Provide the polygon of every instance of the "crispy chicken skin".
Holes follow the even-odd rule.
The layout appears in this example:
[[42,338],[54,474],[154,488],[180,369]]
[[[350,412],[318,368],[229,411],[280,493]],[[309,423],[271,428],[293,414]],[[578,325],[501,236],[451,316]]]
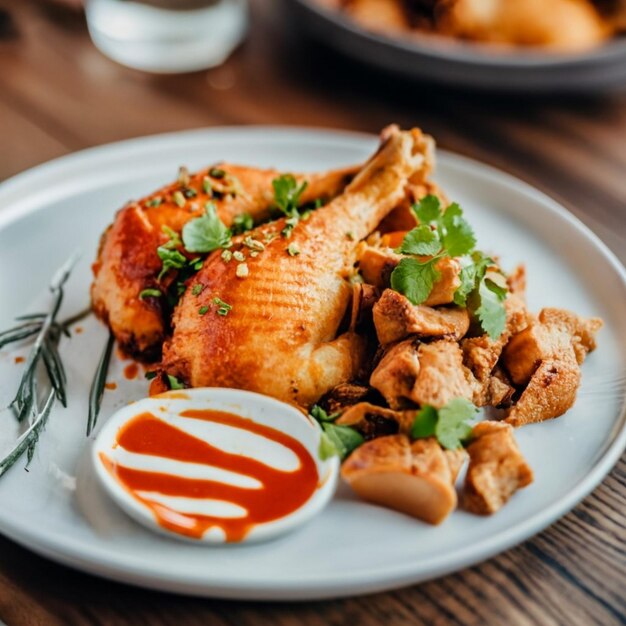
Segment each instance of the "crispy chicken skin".
[[435,438],[420,439],[412,443],[406,435],[400,434],[377,438],[365,443],[351,454],[342,466],[342,476],[360,497],[372,502],[398,510],[432,524],[440,524],[456,506],[457,498],[454,486],[454,480],[462,459],[458,455],[448,458]]
[[[298,223],[288,239],[280,235],[285,223],[282,219],[257,229],[249,234],[266,245],[264,251],[254,258],[246,254],[248,276],[237,276],[239,265],[234,259],[226,263],[218,252],[210,256],[190,284],[202,286],[201,294],[194,296],[190,288],[183,296],[173,318],[174,330],[171,341],[164,346],[163,370],[194,386],[225,386],[257,391],[307,407],[339,383],[348,381],[357,373],[364,355],[365,340],[352,331],[335,337],[350,301],[352,287],[342,276],[353,263],[358,242],[369,234],[403,197],[408,179],[421,175],[431,159],[433,142],[418,130],[403,132],[394,127],[385,131],[382,145],[342,194]],[[233,307],[227,316],[217,315],[214,298],[221,298]],[[299,252],[294,257],[287,252],[288,245]],[[232,251],[246,249],[235,241]],[[209,308],[204,316],[198,312],[203,305]]]
[[[97,259],[93,265],[94,279],[91,289],[92,307],[97,316],[109,325],[122,350],[135,357],[150,361],[158,358],[169,327],[169,311],[161,299],[151,298],[143,300],[138,296],[144,288],[158,288],[157,277],[161,268],[161,262],[156,249],[170,238],[163,230],[164,225],[179,233],[186,222],[198,216],[208,200],[214,201],[219,216],[226,225],[230,226],[236,216],[247,213],[257,222],[267,219],[273,202],[272,180],[281,174],[277,170],[269,169],[264,170],[229,164],[221,164],[193,174],[186,179],[167,186],[137,202],[131,202],[118,212],[114,222],[103,235]],[[298,175],[298,180],[308,180],[308,186],[300,199],[303,204],[320,198],[329,199],[340,193],[355,172],[353,167],[320,174]],[[208,195],[205,189],[205,178],[209,180],[212,190]],[[189,198],[173,195],[187,191]],[[216,170],[219,177],[209,176]]]
[[513,436],[513,428],[506,423],[486,421],[476,425],[472,432],[472,440],[467,449],[470,459],[462,496],[462,502],[465,509],[476,514],[485,515],[494,513],[502,507],[518,489],[529,485],[533,480],[533,473],[521,453]]

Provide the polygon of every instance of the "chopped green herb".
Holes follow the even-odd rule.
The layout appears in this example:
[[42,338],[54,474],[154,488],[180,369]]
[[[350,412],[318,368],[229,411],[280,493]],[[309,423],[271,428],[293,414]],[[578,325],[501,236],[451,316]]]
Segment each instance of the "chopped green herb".
[[272,184],[274,192],[276,206],[286,217],[298,217],[298,208],[300,201],[300,197],[308,185],[306,181],[302,182],[299,186],[294,176],[290,174],[284,174],[273,180]]
[[164,275],[171,269],[181,269],[186,265],[187,261],[186,257],[177,250],[170,249],[165,246],[161,246],[157,249],[157,253],[162,262],[162,268],[157,278],[158,281],[160,282]]
[[236,276],[240,278],[244,278],[248,276],[249,274],[249,269],[247,263],[243,262],[245,263],[240,263],[236,268]]
[[209,308],[208,306],[204,305],[199,308],[198,311],[200,315],[204,315],[208,312]]
[[240,234],[247,231],[251,230],[254,226],[254,221],[252,217],[249,213],[245,213],[235,216],[232,223],[231,230],[233,234]]
[[487,278],[480,282],[478,289],[478,293],[480,301],[480,305],[475,311],[483,329],[494,340],[500,337],[505,328],[506,322],[506,312],[503,303],[506,297],[506,291]]
[[190,178],[189,171],[186,166],[180,166],[179,169],[178,176],[177,180],[180,185],[185,186],[189,184]]
[[212,186],[211,181],[206,175],[204,178],[203,176],[202,186],[204,193],[210,196],[212,196]]
[[456,449],[461,447],[472,431],[472,423],[476,416],[478,409],[467,399],[459,397],[453,399],[446,405],[438,410],[429,405],[424,405],[418,413],[412,426],[411,432],[412,438],[420,438],[429,437],[434,435],[442,446],[448,449]]
[[221,247],[227,247],[231,241],[229,229],[223,223],[217,215],[215,205],[209,201],[206,205],[206,213],[199,217],[189,221],[184,226],[182,232],[182,238],[185,248],[190,252],[207,253]]
[[221,255],[222,261],[223,259],[226,263],[228,262],[232,259],[233,255],[233,253],[229,250],[224,250],[222,251]]
[[153,198],[146,202],[146,206],[149,207],[157,207],[161,205],[162,201],[162,197],[158,196]]
[[221,179],[225,177],[226,175],[226,171],[220,168],[211,168],[209,171],[209,176],[216,179]]
[[146,371],[145,374],[145,378],[148,380],[152,380],[157,376],[157,372],[155,371]]
[[196,296],[200,294],[203,291],[204,287],[205,286],[199,283],[195,285],[194,285],[192,289],[192,295]]
[[422,409],[417,413],[411,429],[411,434],[414,439],[429,437],[435,434],[438,417],[437,409],[429,405],[424,405]]
[[426,301],[432,290],[434,284],[440,276],[440,272],[436,268],[436,258],[421,262],[414,258],[403,258],[391,274],[391,288],[405,295],[409,301],[416,305]]
[[265,250],[265,245],[261,242],[255,239],[254,239],[249,235],[244,238],[243,243],[246,247],[259,252]]
[[172,199],[178,207],[182,208],[186,205],[186,201],[185,197],[181,191],[177,190],[172,195]]
[[149,288],[141,291],[139,295],[140,299],[144,299],[150,297],[160,297],[164,294],[158,289]]
[[343,461],[350,453],[364,442],[363,436],[356,430],[349,426],[336,425],[330,422],[323,422],[322,426],[324,433],[336,449],[338,454]]
[[293,230],[299,221],[299,217],[290,217],[285,220],[285,226],[282,230],[281,233],[283,237],[287,238],[291,237]]
[[286,250],[291,257],[296,256],[300,254],[300,251],[296,244],[291,243],[286,249]]
[[171,390],[176,390],[185,389],[184,384],[175,377],[171,375],[167,374],[168,383]]
[[320,460],[324,461],[330,458],[339,454],[337,449],[326,433],[322,430],[320,437],[320,442],[318,450],[318,453]]
[[319,422],[333,422],[339,417],[340,413],[339,411],[329,415],[323,408],[318,405],[313,405],[310,411],[310,415]]
[[225,302],[218,297],[213,297],[213,303],[218,305],[217,314],[222,316],[226,316],[232,309],[232,305]]
[[170,250],[176,248],[182,244],[179,234],[167,225],[162,225],[162,231],[170,237],[169,241],[162,245]]
[[194,189],[190,187],[185,187],[182,192],[185,198],[189,199],[197,196],[197,191]]
[[245,256],[242,251],[236,250],[238,251],[233,252],[232,255],[235,260],[239,262],[241,262],[245,260]]
[[401,253],[406,254],[425,256],[435,256],[441,251],[442,245],[439,239],[437,231],[432,230],[429,225],[420,225],[409,232],[405,237],[400,247],[397,251]]

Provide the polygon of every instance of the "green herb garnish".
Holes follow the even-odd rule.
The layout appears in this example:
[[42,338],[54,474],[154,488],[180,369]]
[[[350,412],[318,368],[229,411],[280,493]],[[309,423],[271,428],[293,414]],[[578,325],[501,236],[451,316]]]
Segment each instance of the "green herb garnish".
[[146,371],[145,374],[145,379],[149,380],[153,380],[157,376],[157,372],[155,371]]
[[363,436],[355,429],[349,426],[337,425],[333,423],[341,413],[335,413],[330,415],[318,405],[314,405],[310,411],[310,415],[318,421],[321,425],[323,430],[320,441],[319,452],[320,457],[323,461],[336,453],[343,461],[350,453],[364,442]]
[[244,213],[234,217],[233,222],[231,226],[231,230],[234,235],[240,234],[244,232],[248,231],[254,228],[254,221],[252,217],[249,213]]
[[298,208],[300,201],[300,197],[308,185],[306,181],[302,182],[299,186],[294,176],[290,174],[284,174],[273,180],[272,183],[275,199],[275,206],[287,217],[298,217]]
[[443,212],[439,198],[429,194],[412,207],[420,223],[406,235],[401,245],[395,252],[411,256],[402,259],[391,275],[391,287],[406,296],[416,306],[426,301],[440,276],[437,264],[442,257],[459,258],[464,265],[460,274],[461,284],[453,297],[457,306],[467,306],[478,319],[484,331],[495,340],[504,330],[506,318],[503,302],[506,297],[506,290],[485,279],[486,270],[493,261],[474,249],[476,241],[472,228],[463,216],[463,210],[454,202]]
[[196,296],[200,294],[203,290],[204,289],[204,285],[197,283],[192,289],[192,295]]
[[216,212],[216,208],[213,203],[209,202],[205,204],[206,214],[189,221],[184,226],[182,232],[182,240],[187,251],[198,253],[207,253],[219,248],[223,248],[228,247],[231,243],[231,238],[230,231],[219,218]]
[[469,436],[472,430],[472,422],[475,418],[478,410],[468,399],[458,397],[452,400],[446,405],[438,410],[429,405],[423,406],[416,416],[410,433],[414,439],[435,436],[441,445],[448,449],[456,449],[462,447],[463,443]]
[[220,168],[218,168],[214,167],[209,170],[209,176],[216,179],[221,179],[225,177],[226,175],[226,171]]
[[296,256],[300,254],[300,251],[297,245],[292,243],[286,249],[287,253],[291,256]]
[[186,202],[185,196],[183,194],[179,189],[172,194],[172,199],[176,205],[180,208],[182,208],[185,206]]
[[141,291],[139,295],[140,299],[143,299],[151,297],[160,297],[164,294],[158,289],[149,288]]
[[198,312],[200,315],[204,315],[208,312],[209,308],[208,306],[204,305],[199,308]]
[[221,316],[227,316],[232,309],[232,305],[229,304],[222,300],[218,297],[214,297],[212,302],[218,306],[216,313]]
[[167,374],[167,377],[169,385],[170,390],[177,390],[184,389],[185,387],[183,383],[178,379],[174,376]]

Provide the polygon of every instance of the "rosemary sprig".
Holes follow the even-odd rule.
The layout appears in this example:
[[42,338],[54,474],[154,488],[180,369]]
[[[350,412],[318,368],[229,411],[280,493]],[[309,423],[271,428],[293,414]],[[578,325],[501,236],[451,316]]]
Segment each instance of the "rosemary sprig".
[[56,397],[54,390],[51,390],[42,409],[30,426],[20,437],[17,441],[14,447],[5,458],[0,461],[0,476],[7,472],[22,455],[27,451],[27,461],[31,461],[37,441],[48,420],[53,405]]
[[92,383],[89,396],[89,408],[86,435],[89,436],[95,427],[100,410],[102,398],[104,391],[112,352],[114,344],[114,336],[110,332],[108,339],[96,369]]
[[[64,295],[63,288],[77,260],[77,255],[73,255],[54,276],[49,287],[54,299],[51,309],[47,314],[31,314],[20,316],[19,320],[25,323],[0,334],[0,347],[31,336],[37,336],[28,356],[16,395],[9,406],[13,411],[18,421],[22,422],[28,419],[29,425],[27,429],[18,439],[15,445],[5,458],[0,461],[0,477],[26,452],[29,463],[32,458],[39,436],[47,422],[55,400],[59,399],[66,407],[66,374],[58,350],[61,334],[69,334],[68,326],[75,318],[71,319],[64,323],[60,323],[56,320]],[[50,384],[50,390],[42,408],[39,407],[38,392],[38,371],[40,362],[44,365]]]

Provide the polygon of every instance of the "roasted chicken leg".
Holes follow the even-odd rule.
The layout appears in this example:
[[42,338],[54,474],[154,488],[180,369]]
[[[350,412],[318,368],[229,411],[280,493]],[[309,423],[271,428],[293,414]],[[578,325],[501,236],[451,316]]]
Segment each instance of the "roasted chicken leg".
[[385,131],[381,147],[343,192],[329,203],[297,223],[289,237],[284,236],[285,220],[281,219],[256,229],[235,242],[226,261],[218,250],[207,259],[183,296],[174,314],[172,339],[164,347],[163,369],[193,386],[227,386],[260,392],[307,407],[333,387],[352,378],[362,363],[366,341],[354,332],[336,335],[350,301],[352,288],[342,273],[354,263],[356,247],[403,198],[408,183],[417,181],[429,171],[433,147],[433,141],[418,130],[403,132],[393,126]]
[[[190,176],[183,171],[177,182],[167,186],[137,202],[130,202],[118,212],[114,222],[103,235],[97,259],[93,266],[95,278],[91,288],[92,306],[97,316],[108,324],[123,351],[137,358],[148,361],[158,359],[169,327],[169,308],[164,302],[155,299],[141,300],[141,290],[157,287],[157,277],[162,266],[156,249],[169,239],[164,226],[178,233],[186,222],[200,214],[209,199],[216,204],[218,216],[229,227],[235,217],[247,213],[258,223],[268,219],[273,201],[272,181],[281,174],[275,169],[262,170],[229,164],[220,164]],[[325,173],[295,176],[300,181],[307,180],[308,186],[300,198],[303,204],[319,199],[328,200],[339,194],[355,173],[355,168],[346,168]]]

